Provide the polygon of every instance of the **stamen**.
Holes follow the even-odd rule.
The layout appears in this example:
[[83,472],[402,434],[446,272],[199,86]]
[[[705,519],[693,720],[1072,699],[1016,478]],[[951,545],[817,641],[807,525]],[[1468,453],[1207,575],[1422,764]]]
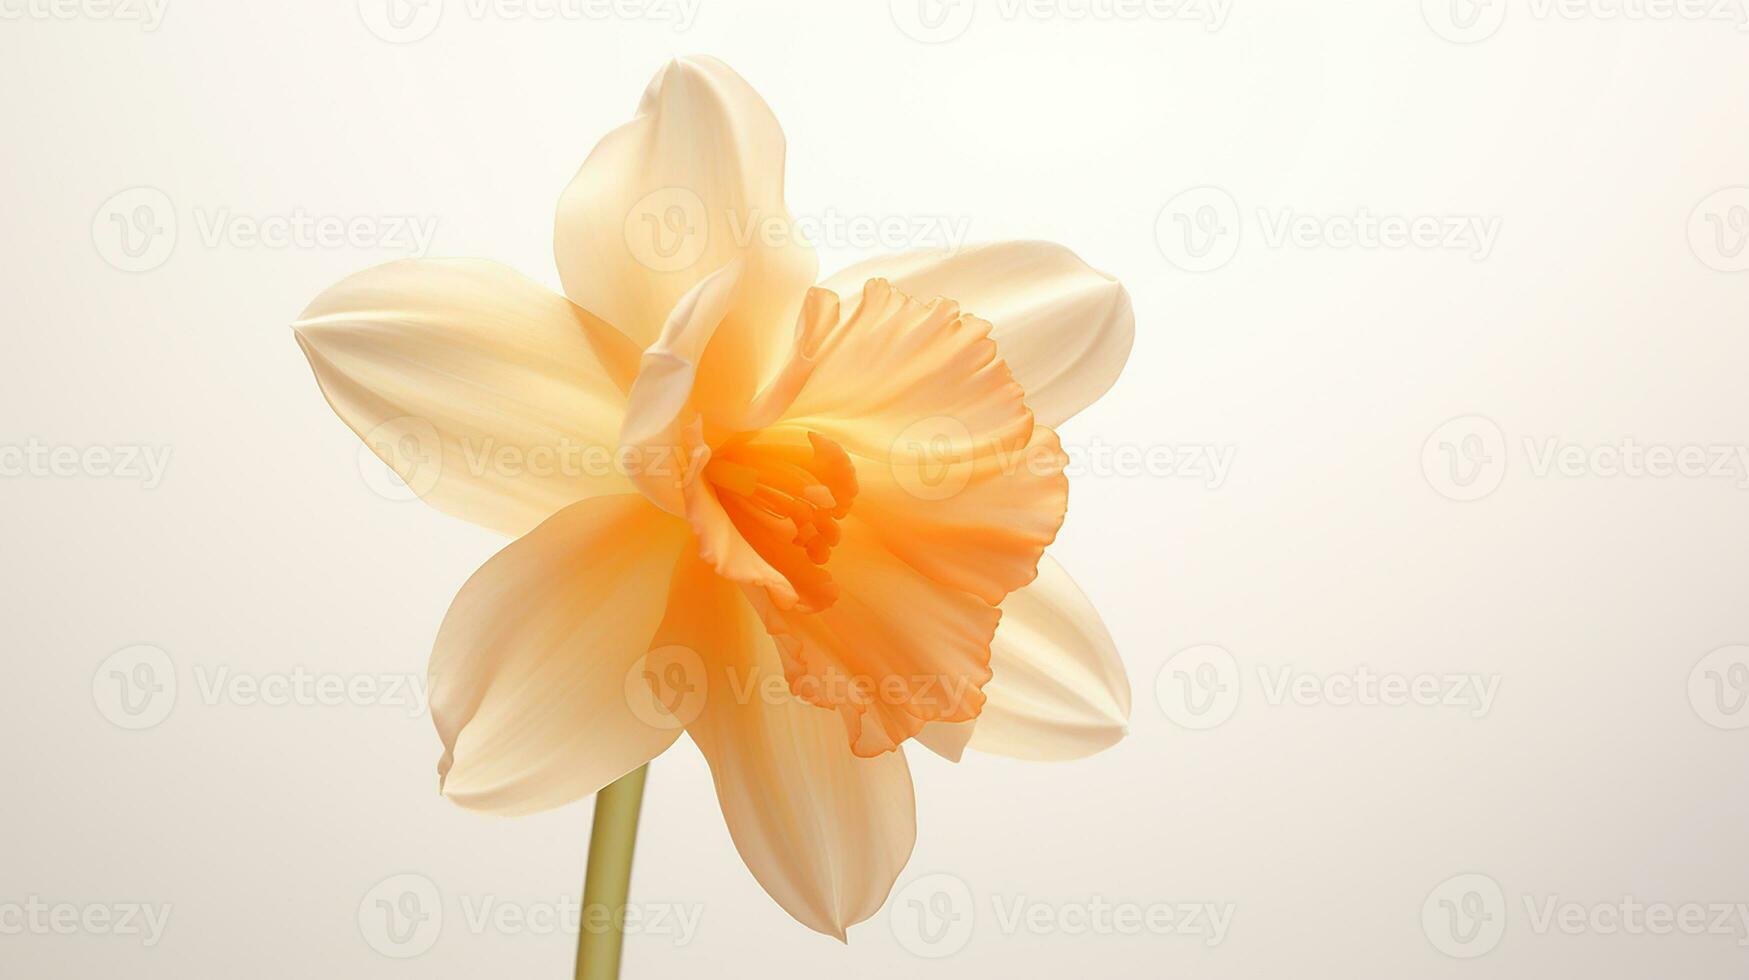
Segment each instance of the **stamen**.
[[[792,430],[773,430],[737,435],[723,441],[704,470],[742,536],[774,566],[793,579],[805,566],[824,566],[843,535],[836,522],[847,514],[857,490],[853,463],[836,443],[815,433]],[[836,594],[823,570],[811,574],[814,594],[829,603]]]

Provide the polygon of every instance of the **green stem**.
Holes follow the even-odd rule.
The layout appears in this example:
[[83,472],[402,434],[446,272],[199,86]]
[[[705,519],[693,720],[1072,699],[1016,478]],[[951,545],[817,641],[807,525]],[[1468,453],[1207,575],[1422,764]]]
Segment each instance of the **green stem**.
[[617,780],[597,793],[584,887],[575,973],[576,980],[617,980],[623,937],[624,912],[628,897],[631,869],[641,805],[648,769],[647,763]]

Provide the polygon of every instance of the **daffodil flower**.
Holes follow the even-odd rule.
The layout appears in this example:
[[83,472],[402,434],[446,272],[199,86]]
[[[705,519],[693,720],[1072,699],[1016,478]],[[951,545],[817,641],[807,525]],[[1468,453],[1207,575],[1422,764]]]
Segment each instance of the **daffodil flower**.
[[[1054,429],[1114,383],[1133,342],[1133,311],[1123,286],[1057,245],[1030,241],[912,252],[857,264],[815,286],[817,259],[784,208],[785,139],[770,109],[741,77],[709,57],[670,62],[647,87],[635,118],[600,141],[560,199],[554,240],[562,297],[499,264],[478,260],[408,260],[366,270],[324,291],[294,327],[332,409],[391,465],[409,467],[402,440],[423,439],[436,480],[401,473],[435,508],[515,538],[464,584],[440,627],[430,665],[442,793],[465,807],[504,815],[541,811],[609,789],[687,734],[708,760],[728,829],[747,867],[783,909],[808,927],[836,937],[879,910],[914,846],[914,799],[903,743],[913,739],[956,762],[966,747],[1039,761],[1087,756],[1122,738],[1129,710],[1128,680],[1099,616],[1063,570],[1045,555],[1067,508],[1066,458]],[[611,447],[613,466],[566,465],[577,447]]]

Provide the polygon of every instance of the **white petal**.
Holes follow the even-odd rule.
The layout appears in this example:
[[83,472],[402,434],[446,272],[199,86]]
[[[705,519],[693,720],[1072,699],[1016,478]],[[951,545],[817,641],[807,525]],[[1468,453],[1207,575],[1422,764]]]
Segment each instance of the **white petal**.
[[977,720],[947,727],[935,722],[917,736],[926,746],[955,762],[967,744],[978,751],[1037,761],[1073,759],[1095,754],[1125,737],[1131,704],[1128,678],[1111,638],[1093,606],[1060,565],[1047,555],[1040,562],[1038,579],[1007,597],[991,649],[992,680],[984,688],[987,700]]
[[1118,281],[1088,266],[1067,248],[1047,242],[1022,241],[989,244],[957,250],[920,250],[870,259],[830,277],[824,285],[842,296],[855,295],[869,278],[887,278],[897,288],[925,302],[940,296],[957,302],[962,310],[990,322],[1000,354],[1025,392],[1026,400],[1041,425],[1056,426],[1099,398],[1116,380],[1129,354],[1134,339],[1134,315],[1127,292]]

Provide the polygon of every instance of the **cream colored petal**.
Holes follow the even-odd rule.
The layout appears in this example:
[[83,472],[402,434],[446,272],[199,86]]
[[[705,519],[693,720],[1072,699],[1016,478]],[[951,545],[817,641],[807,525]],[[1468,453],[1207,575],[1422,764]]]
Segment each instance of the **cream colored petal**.
[[[642,346],[654,340],[675,304],[702,278],[739,255],[748,263],[728,333],[734,341],[712,356],[731,357],[754,375],[781,350],[805,290],[813,284],[818,266],[811,246],[796,234],[783,200],[785,140],[774,114],[749,84],[724,64],[709,57],[687,57],[668,63],[647,86],[635,118],[600,141],[559,200],[554,249],[565,291],[572,300],[619,327]],[[725,378],[742,371],[714,371]],[[752,374],[736,381],[753,384]]]
[[1070,250],[1048,242],[1022,241],[987,244],[958,250],[921,250],[870,259],[832,276],[823,284],[841,295],[854,295],[869,278],[884,277],[899,289],[922,300],[944,297],[957,302],[962,310],[990,322],[1001,355],[1025,391],[1027,403],[1041,424],[1055,427],[1097,399],[1115,382],[1130,352],[1134,336],[1134,315],[1127,292],[1117,280],[1086,265]]
[[628,388],[638,353],[617,331],[566,300],[502,265],[478,260],[409,260],[382,265],[351,276],[319,295],[293,327],[326,398],[339,416],[427,502],[447,513],[514,537],[523,534],[576,500],[634,489],[613,462]]
[[914,738],[936,754],[951,762],[959,762],[973,736],[977,723],[975,719],[967,722],[928,722]]
[[675,515],[685,514],[683,492],[694,471],[682,432],[691,416],[699,365],[732,300],[741,275],[742,263],[736,260],[700,280],[673,308],[660,336],[643,352],[639,372],[630,390],[619,442],[632,461],[632,478],[642,493],[664,510]]
[[687,729],[710,764],[723,813],[739,853],[760,884],[786,911],[809,928],[844,940],[847,928],[877,912],[910,855],[916,837],[913,786],[903,752],[865,760],[852,755],[836,713],[803,704],[790,696],[772,644],[739,589],[714,575],[702,562],[687,558],[677,573],[658,647],[692,649],[708,670],[707,697]]
[[440,628],[430,664],[431,712],[446,749],[439,770],[443,794],[467,808],[503,814],[529,813],[568,803],[592,793],[663,751],[678,735],[678,726],[658,724],[634,712],[626,682],[646,653],[663,615],[669,579],[688,538],[684,523],[657,510],[640,496],[630,494],[584,500],[567,508],[490,559],[460,590]]
[[990,655],[993,678],[985,685],[986,703],[976,721],[947,725],[932,722],[917,736],[927,747],[955,762],[967,744],[979,751],[1037,761],[1067,760],[1094,754],[1118,742],[1126,733],[1131,704],[1128,678],[1115,646],[1092,604],[1058,563],[1046,555],[1040,562],[1038,579],[1006,598]]

